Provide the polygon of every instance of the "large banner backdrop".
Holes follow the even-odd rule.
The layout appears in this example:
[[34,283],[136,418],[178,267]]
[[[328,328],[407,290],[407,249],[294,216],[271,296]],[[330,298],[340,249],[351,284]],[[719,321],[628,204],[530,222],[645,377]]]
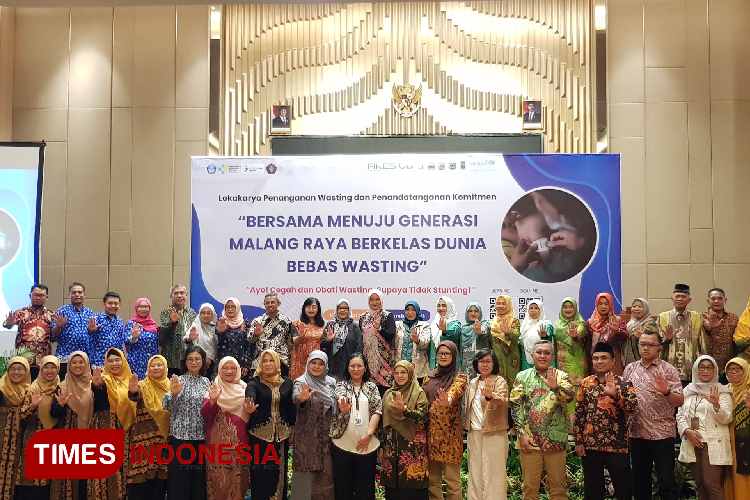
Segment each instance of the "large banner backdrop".
[[523,317],[529,300],[540,297],[547,305],[547,318],[555,320],[563,297],[583,298],[580,308],[585,318],[593,311],[596,293],[612,293],[617,311],[622,307],[621,276],[620,170],[618,155],[407,155],[291,157],[193,157],[192,162],[192,204],[191,306],[197,310],[204,301],[214,304],[220,314],[227,297],[239,298],[246,318],[260,315],[265,293],[279,292],[282,313],[299,318],[302,302],[309,296],[318,297],[329,320],[338,299],[349,298],[355,313],[367,309],[367,290],[377,287],[384,291],[384,307],[400,318],[407,300],[418,300],[426,319],[433,317],[439,296],[447,295],[454,299],[460,320],[467,303],[474,301],[482,305],[486,319],[494,316],[494,298],[501,293],[511,295],[519,317]]

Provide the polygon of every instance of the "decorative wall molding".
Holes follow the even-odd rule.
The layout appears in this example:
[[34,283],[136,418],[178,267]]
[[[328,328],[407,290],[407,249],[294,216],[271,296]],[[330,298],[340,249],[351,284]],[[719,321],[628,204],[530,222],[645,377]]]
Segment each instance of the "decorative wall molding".
[[[545,117],[545,151],[585,153],[595,150],[594,103],[592,0],[508,0],[489,2],[409,2],[224,6],[222,14],[222,114],[220,136],[221,154],[236,155],[270,154],[269,113],[273,104],[291,104],[293,108],[292,134],[420,135],[487,132],[521,132],[522,99],[542,99]],[[422,107],[412,118],[401,117],[393,108],[392,84],[423,85]]]

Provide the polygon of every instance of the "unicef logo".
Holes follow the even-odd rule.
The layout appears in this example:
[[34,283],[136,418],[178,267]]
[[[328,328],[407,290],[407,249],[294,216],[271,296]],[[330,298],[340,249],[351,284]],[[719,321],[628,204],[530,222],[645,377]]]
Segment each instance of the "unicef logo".
[[216,170],[216,166],[213,164],[211,164],[207,166],[207,170],[208,174],[215,174],[217,169]]

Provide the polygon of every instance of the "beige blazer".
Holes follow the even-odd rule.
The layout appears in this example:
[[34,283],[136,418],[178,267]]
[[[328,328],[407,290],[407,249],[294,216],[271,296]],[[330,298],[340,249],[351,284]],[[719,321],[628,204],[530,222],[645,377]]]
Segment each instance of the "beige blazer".
[[[507,383],[503,377],[496,375],[491,375],[488,379],[488,383],[494,383],[493,398],[489,401],[483,397],[482,400],[482,410],[484,415],[481,432],[491,432],[504,430],[508,430],[508,401],[509,393]],[[479,385],[479,375],[470,381],[468,392],[468,396],[466,407],[465,430],[471,430],[471,416],[473,401]]]
[[[419,342],[413,347],[412,356],[412,363],[415,368],[415,377],[422,378],[430,372],[429,361],[430,331],[430,324],[424,321],[420,321],[412,327],[412,332],[416,330],[418,332]],[[404,322],[399,320],[396,324],[396,335],[394,339],[394,357],[392,367],[401,360],[404,338],[406,334]]]
[[[707,445],[710,465],[732,465],[732,454],[730,438],[729,425],[732,420],[732,413],[733,399],[731,394],[721,392],[719,402],[720,409],[716,413],[712,406],[706,413],[706,419],[704,423],[705,431],[703,437]],[[679,408],[676,419],[679,433],[682,438],[678,460],[684,463],[691,463],[696,462],[695,450],[691,442],[684,435],[684,431],[689,428],[698,402],[703,396],[692,394],[685,398],[684,404]]]

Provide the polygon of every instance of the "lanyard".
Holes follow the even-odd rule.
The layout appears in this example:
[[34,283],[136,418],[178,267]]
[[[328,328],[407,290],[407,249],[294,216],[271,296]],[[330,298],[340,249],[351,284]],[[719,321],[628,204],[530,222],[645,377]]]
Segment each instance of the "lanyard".
[[359,413],[360,406],[360,401],[359,401],[361,393],[362,393],[362,387],[360,387],[359,393],[352,385],[357,413]]

